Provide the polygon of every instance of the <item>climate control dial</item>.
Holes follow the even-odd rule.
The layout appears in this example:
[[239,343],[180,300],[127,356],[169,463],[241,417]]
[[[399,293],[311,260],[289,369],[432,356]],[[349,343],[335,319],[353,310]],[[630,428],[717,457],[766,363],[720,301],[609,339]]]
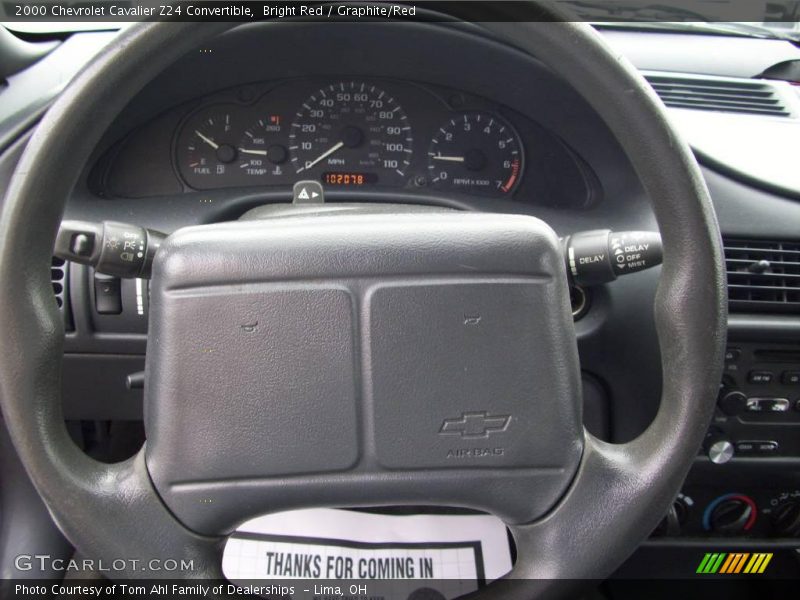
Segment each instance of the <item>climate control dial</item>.
[[746,533],[752,528],[756,521],[758,512],[755,501],[751,498],[742,494],[733,493],[721,496],[712,501],[705,509],[703,517],[703,526],[705,530],[723,534],[733,535]]
[[772,526],[776,535],[782,537],[796,537],[800,536],[800,502],[791,500],[776,507],[772,512]]

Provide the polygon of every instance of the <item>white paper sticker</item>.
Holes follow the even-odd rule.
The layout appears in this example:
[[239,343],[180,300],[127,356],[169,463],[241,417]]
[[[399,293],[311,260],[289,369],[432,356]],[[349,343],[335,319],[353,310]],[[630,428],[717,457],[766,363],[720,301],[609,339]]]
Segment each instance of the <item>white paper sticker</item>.
[[486,515],[425,515],[397,516],[331,509],[307,509],[259,517],[242,525],[228,540],[223,557],[223,572],[231,582],[244,584],[267,580],[277,583],[292,581],[291,595],[295,598],[408,598],[421,591],[420,597],[453,598],[477,589],[509,572],[511,568],[510,550],[505,525],[497,518]]

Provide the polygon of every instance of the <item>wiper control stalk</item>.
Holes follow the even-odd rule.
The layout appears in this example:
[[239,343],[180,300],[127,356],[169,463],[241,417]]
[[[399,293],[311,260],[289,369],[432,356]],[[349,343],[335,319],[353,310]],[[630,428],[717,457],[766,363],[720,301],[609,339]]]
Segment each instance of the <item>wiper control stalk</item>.
[[614,232],[606,229],[575,233],[563,239],[567,271],[573,283],[583,286],[597,285],[614,281],[620,276],[644,270],[662,263],[662,245],[660,235],[654,232],[638,231]]

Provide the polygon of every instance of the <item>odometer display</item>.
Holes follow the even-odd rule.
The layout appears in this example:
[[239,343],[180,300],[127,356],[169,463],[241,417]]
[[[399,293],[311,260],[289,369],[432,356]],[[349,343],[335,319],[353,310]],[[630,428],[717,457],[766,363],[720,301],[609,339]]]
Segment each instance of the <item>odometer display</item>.
[[322,174],[322,184],[337,186],[356,187],[364,185],[375,185],[378,181],[377,174],[371,173],[332,172],[331,172],[327,172]]
[[472,193],[507,195],[515,189],[522,175],[523,161],[522,146],[518,136],[511,126],[497,116],[481,112],[465,112],[453,117],[439,128],[434,135],[428,154],[428,168],[430,181],[436,187]]
[[401,106],[386,92],[368,83],[351,81],[332,84],[317,91],[303,103],[292,124],[289,139],[289,151],[296,173],[304,176],[324,173],[361,174],[371,173],[383,183],[401,185],[405,180],[407,170],[411,162],[413,138],[409,122]]

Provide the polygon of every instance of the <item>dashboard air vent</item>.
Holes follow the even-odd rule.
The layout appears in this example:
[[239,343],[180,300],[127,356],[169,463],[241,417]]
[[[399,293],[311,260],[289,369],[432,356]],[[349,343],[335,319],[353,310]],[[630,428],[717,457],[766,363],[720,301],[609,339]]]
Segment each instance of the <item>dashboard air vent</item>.
[[731,312],[753,312],[800,313],[800,242],[759,241],[735,239],[725,239],[724,246],[729,295],[729,304]]
[[66,278],[66,261],[57,257],[53,257],[51,264],[51,280],[56,301],[59,308],[63,310],[64,305]]
[[711,79],[648,74],[646,78],[667,106],[671,107],[770,116],[789,117],[791,113],[772,84],[744,79],[740,80]]
[[51,264],[51,280],[54,296],[58,307],[64,316],[65,327],[68,331],[72,330],[71,316],[67,304],[67,286],[68,264],[62,259],[53,256]]

